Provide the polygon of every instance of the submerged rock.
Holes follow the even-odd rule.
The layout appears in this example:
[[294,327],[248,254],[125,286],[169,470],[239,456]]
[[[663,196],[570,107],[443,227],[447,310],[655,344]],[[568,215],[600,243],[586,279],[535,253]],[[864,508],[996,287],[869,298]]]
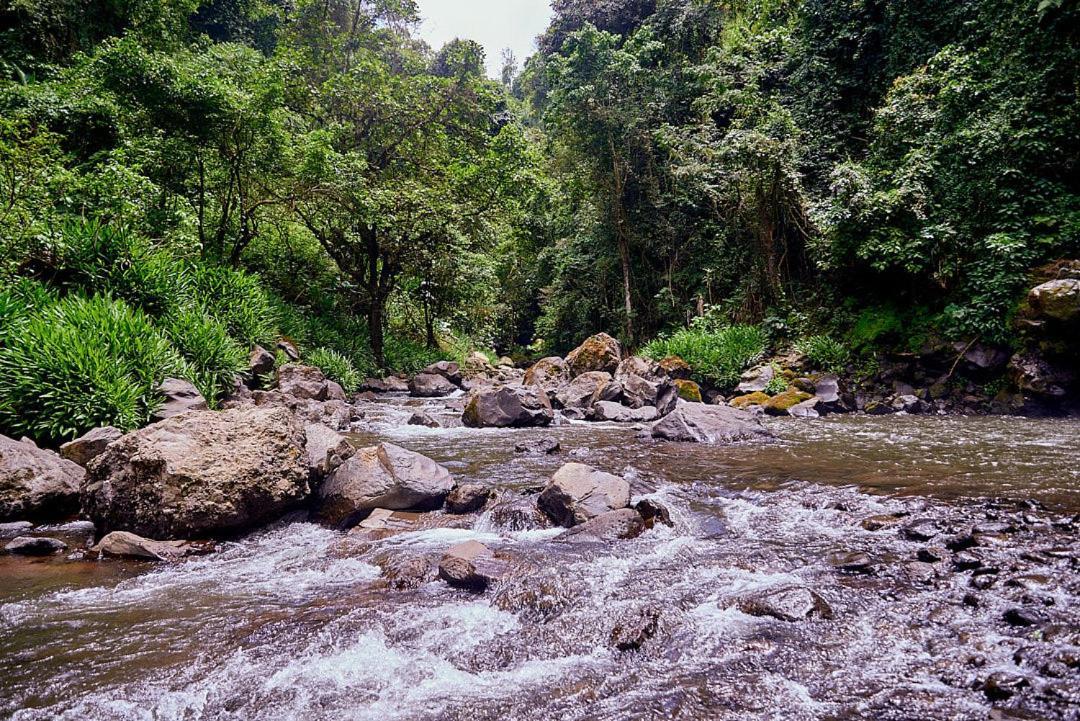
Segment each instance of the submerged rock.
[[600,333],[589,338],[567,355],[566,360],[570,375],[574,378],[588,372],[600,372],[615,373],[622,358],[621,348],[619,342],[611,336],[605,333]]
[[13,555],[40,556],[51,555],[68,549],[67,544],[57,539],[44,537],[19,536],[7,543],[4,547],[6,552]]
[[629,484],[622,478],[579,463],[569,463],[559,469],[537,499],[537,506],[557,524],[568,527],[583,523],[602,514],[629,506],[630,496]]
[[520,453],[540,455],[549,455],[557,453],[561,451],[561,446],[560,442],[552,438],[542,438],[537,440],[521,442],[515,444],[515,452]]
[[90,431],[77,439],[63,444],[60,448],[60,455],[65,458],[85,468],[91,461],[103,452],[109,444],[123,436],[123,432],[119,429],[111,426],[105,426]]
[[510,386],[500,387],[482,388],[472,391],[462,416],[463,423],[467,426],[475,428],[490,427],[508,428],[513,427],[549,426],[555,417],[546,393],[536,387]]
[[744,613],[755,616],[768,616],[790,622],[800,621],[813,615],[828,619],[832,617],[832,611],[828,604],[816,593],[805,588],[797,587],[766,591],[740,600],[739,607]]
[[608,542],[635,538],[641,535],[646,528],[645,522],[641,515],[634,508],[624,508],[596,515],[583,523],[574,526],[558,536],[555,540],[560,542],[573,543]]
[[245,530],[287,512],[307,498],[309,473],[304,432],[290,411],[282,408],[246,408],[214,412],[197,412],[180,415],[123,436],[91,463],[88,480],[82,491],[83,509],[102,531],[127,530],[153,539],[187,538]]
[[388,443],[361,449],[327,477],[318,490],[318,513],[321,519],[335,526],[349,526],[376,508],[395,510],[428,510],[440,507],[453,487],[453,479],[448,470],[425,456]]
[[441,424],[425,411],[414,411],[407,422],[407,425],[414,426],[421,426],[429,428],[441,428]]
[[469,541],[455,545],[449,549],[440,562],[438,570],[438,576],[452,586],[476,592],[481,592],[491,585],[507,578],[513,573],[514,566],[510,561],[498,558],[494,552],[477,541]]
[[652,435],[656,438],[670,441],[720,444],[772,437],[764,428],[759,420],[750,414],[731,407],[690,403],[680,400],[674,411],[653,426]]
[[621,615],[610,634],[610,642],[617,650],[625,652],[640,649],[647,641],[655,636],[659,629],[661,612],[659,608],[650,606],[645,608],[637,608]]

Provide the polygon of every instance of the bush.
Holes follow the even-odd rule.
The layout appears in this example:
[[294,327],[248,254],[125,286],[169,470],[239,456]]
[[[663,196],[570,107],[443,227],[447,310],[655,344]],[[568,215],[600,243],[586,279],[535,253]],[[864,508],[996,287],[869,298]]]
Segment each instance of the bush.
[[722,390],[728,390],[737,384],[743,371],[764,357],[767,347],[767,336],[764,330],[755,326],[737,325],[710,331],[697,327],[681,330],[669,336],[661,336],[645,346],[642,351],[643,355],[658,360],[671,355],[679,356],[690,365],[699,381],[713,385]]
[[304,360],[309,365],[319,368],[329,379],[338,383],[348,393],[353,393],[358,389],[363,379],[350,360],[345,356],[333,350],[325,348],[318,348],[307,353]]
[[190,366],[190,376],[209,403],[214,406],[217,400],[233,388],[236,378],[246,370],[248,354],[246,349],[230,337],[225,325],[198,309],[190,309],[171,313],[164,321],[165,333]]
[[224,324],[232,338],[249,347],[258,344],[266,345],[277,338],[277,318],[272,300],[255,277],[241,271],[223,267],[196,265],[190,270],[196,299],[209,314]]
[[0,350],[0,425],[8,435],[23,435],[53,443],[72,438],[96,427],[110,424],[129,431],[146,423],[161,400],[155,389],[166,376],[185,374],[186,362],[143,313],[107,296],[87,297],[72,294],[32,315],[18,335]]
[[796,350],[805,355],[813,367],[824,371],[839,372],[843,370],[850,358],[849,350],[841,343],[827,336],[821,335],[807,337],[796,344]]
[[8,287],[0,290],[0,346],[5,345],[9,339],[17,337],[36,311],[52,303],[54,299],[46,287],[30,279],[20,279]]
[[415,374],[434,362],[447,359],[446,355],[437,350],[430,349],[426,345],[401,336],[387,334],[384,343],[384,354],[387,367],[395,371],[410,374]]

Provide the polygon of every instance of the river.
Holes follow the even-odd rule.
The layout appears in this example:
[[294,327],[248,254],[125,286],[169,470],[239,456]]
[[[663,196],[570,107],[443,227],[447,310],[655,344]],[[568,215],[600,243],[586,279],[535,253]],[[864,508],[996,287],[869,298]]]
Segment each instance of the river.
[[[1013,418],[857,417],[769,421],[780,441],[763,445],[712,447],[655,443],[633,428],[573,423],[546,430],[431,429],[401,425],[416,404],[372,403],[358,444],[386,439],[430,456],[448,466],[457,479],[527,493],[572,459],[627,477],[636,498],[651,498],[669,509],[673,526],[659,525],[635,539],[606,544],[555,543],[559,530],[534,527],[499,503],[464,522],[366,543],[295,517],[223,546],[214,554],[170,565],[0,558],[0,717],[29,720],[379,719],[498,720],[531,719],[1074,719],[1080,717],[1080,492],[1080,422]],[[520,574],[479,596],[430,580],[417,584],[396,582],[402,568],[470,538],[520,559]],[[805,618],[786,620],[756,611],[753,601],[790,588],[813,597],[816,608]],[[556,437],[563,450],[551,456],[517,453],[515,443]],[[449,421],[453,412],[436,400],[422,405]]]

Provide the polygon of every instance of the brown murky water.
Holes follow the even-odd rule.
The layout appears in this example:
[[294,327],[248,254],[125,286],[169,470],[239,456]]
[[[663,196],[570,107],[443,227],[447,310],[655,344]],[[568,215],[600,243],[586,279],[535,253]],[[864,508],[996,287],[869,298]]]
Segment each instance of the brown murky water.
[[[431,529],[360,546],[341,534],[306,522],[288,522],[227,545],[217,554],[170,566],[0,559],[0,716],[18,719],[737,719],[1066,719],[1080,718],[1080,554],[1075,513],[1080,510],[1080,423],[1015,419],[889,417],[773,422],[780,442],[763,446],[712,448],[653,443],[631,429],[573,424],[542,431],[433,430],[400,425],[409,411],[393,403],[369,408],[369,424],[357,441],[390,440],[443,461],[459,480],[521,490],[543,483],[557,466],[574,459],[625,475],[636,497],[651,497],[670,508],[674,524],[619,543],[574,545],[556,542],[557,529],[518,530],[500,514],[486,511],[459,529]],[[405,591],[388,586],[382,568],[396,559],[441,555],[446,546],[474,538],[520,559],[520,575],[477,597],[433,581]],[[790,588],[812,589],[831,611],[794,622],[748,612],[747,600]],[[556,436],[564,449],[554,457],[515,454],[515,442]],[[638,650],[617,649],[612,631],[648,626]],[[878,530],[866,530],[863,520],[892,513],[896,519]],[[452,420],[439,402],[427,408]]]

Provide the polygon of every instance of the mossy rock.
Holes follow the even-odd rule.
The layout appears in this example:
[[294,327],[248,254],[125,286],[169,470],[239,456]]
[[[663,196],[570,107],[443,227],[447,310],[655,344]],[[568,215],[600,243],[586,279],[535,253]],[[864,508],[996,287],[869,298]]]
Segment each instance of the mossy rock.
[[809,393],[791,387],[790,389],[768,400],[764,405],[766,413],[773,415],[787,415],[789,410],[794,406],[811,399],[813,396]]
[[754,406],[763,406],[771,400],[770,396],[763,392],[758,391],[732,399],[729,403],[734,408],[745,409]]
[[692,368],[686,361],[679,357],[673,355],[665,358],[658,362],[660,366],[667,374],[670,378],[678,380],[689,380],[692,374]]
[[696,382],[689,380],[678,379],[674,381],[679,397],[685,401],[699,403],[703,402],[701,390],[700,386]]

